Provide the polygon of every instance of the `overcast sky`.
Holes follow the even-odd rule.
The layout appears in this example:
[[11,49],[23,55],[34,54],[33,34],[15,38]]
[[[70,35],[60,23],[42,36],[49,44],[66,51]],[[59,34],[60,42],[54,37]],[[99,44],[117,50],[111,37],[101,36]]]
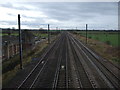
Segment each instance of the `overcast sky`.
[[85,29],[85,24],[88,24],[90,30],[91,29],[118,29],[118,3],[116,2],[11,2],[1,3],[0,1],[0,28],[10,28],[14,27],[17,28],[17,15],[20,14],[21,16],[21,24],[22,24],[21,28],[45,28],[48,26],[45,24],[50,24],[51,29],[52,28],[57,28],[55,27],[62,28],[69,28],[76,29],[77,26],[77,29]]

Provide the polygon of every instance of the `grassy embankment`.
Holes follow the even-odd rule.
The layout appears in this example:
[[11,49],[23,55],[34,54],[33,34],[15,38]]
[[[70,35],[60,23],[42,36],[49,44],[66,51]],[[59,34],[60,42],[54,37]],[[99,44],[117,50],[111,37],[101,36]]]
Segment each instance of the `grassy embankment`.
[[[3,71],[2,75],[3,85],[7,83],[9,81],[16,75],[19,70],[19,55],[16,55],[16,56],[4,62],[3,63],[2,67],[3,65],[2,69]],[[32,60],[32,58],[37,57],[39,57],[41,53],[44,49],[46,46],[47,48],[48,43],[47,45],[47,41],[46,41],[42,43],[38,45],[37,45],[35,49],[31,51],[26,54],[25,50],[23,53],[23,66],[24,66],[31,62]]]
[[[16,75],[20,68],[18,67],[20,67],[19,64],[19,55],[17,55],[12,58],[3,62],[2,67],[2,73],[3,71],[2,75],[3,85],[5,85]],[[32,58],[39,58],[42,53],[48,45],[48,43],[49,42],[45,41],[41,43],[40,43],[37,45],[36,46],[34,49],[26,53],[26,51],[23,51],[23,66],[25,66],[32,61]],[[47,34],[38,34],[35,36],[39,37],[39,35],[43,37],[47,37]],[[54,40],[55,39],[51,40],[54,41]]]
[[[120,55],[119,57],[120,51],[120,42],[118,41],[120,38],[120,33],[116,32],[112,32],[96,31],[88,31],[88,46],[91,48],[106,59],[107,59],[113,62],[114,63],[120,64]],[[77,36],[81,41],[85,43],[86,38],[84,37],[86,36],[85,31],[79,31],[81,32],[77,32]]]

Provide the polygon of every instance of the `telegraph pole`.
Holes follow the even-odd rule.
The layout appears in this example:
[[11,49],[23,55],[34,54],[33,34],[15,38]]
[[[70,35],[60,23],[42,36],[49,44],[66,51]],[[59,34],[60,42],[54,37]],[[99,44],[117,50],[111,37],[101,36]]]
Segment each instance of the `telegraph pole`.
[[48,26],[48,43],[50,43],[50,34],[49,23]]
[[19,36],[19,49],[20,61],[20,69],[23,69],[22,60],[22,39],[21,34],[20,21],[20,14],[18,14],[18,24]]
[[88,25],[86,23],[86,45],[87,43],[87,29]]

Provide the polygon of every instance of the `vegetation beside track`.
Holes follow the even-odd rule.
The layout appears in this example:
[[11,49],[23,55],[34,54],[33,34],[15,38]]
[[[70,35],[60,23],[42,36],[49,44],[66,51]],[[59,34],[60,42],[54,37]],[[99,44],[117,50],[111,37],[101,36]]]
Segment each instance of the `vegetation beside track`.
[[[3,85],[7,84],[16,74],[20,69],[19,66],[19,55],[16,55],[16,56],[6,61],[4,61],[2,67],[3,65],[2,70],[3,73],[2,74]],[[36,55],[37,58],[38,55],[37,54],[41,55],[41,51],[42,53],[47,46],[48,46],[47,41],[43,41],[45,42],[39,44],[32,50],[26,53],[24,50],[23,55],[23,66],[24,66],[31,62],[32,61],[32,57],[33,59]]]
[[[14,36],[18,36],[20,34],[17,32],[12,33],[8,34],[10,33],[0,33],[0,36],[6,36],[10,35]],[[47,37],[49,35],[47,33],[43,34],[45,33],[32,33],[36,36],[41,37]]]
[[[6,36],[10,34],[4,33],[5,34],[0,33],[0,36]],[[20,34],[16,33],[13,33],[10,35],[14,36],[18,36]]]
[[[93,35],[93,31],[91,35],[89,31],[88,34],[89,32],[88,37],[88,41],[87,46],[94,50],[96,52],[104,58],[111,61],[112,62],[116,64],[120,64],[120,55],[119,57],[120,53],[120,46],[118,40],[120,37],[118,33],[116,32],[111,32],[113,33],[107,32],[106,32],[104,36],[104,32],[101,32],[101,34],[94,34],[99,32],[100,31],[96,32],[95,31]],[[78,32],[76,33],[75,31],[74,35],[78,38],[84,43],[86,43],[85,31],[83,32]],[[105,42],[107,40],[109,40],[109,43]],[[84,32],[84,36],[83,34]],[[107,34],[107,38],[106,36]],[[103,39],[104,41],[102,41]]]
[[[10,84],[10,80],[12,80],[13,76],[14,78],[16,74],[20,71],[22,70],[20,70],[19,61],[19,55],[16,55],[16,56],[8,60],[3,62],[2,67],[2,73],[3,71],[2,75],[2,79],[3,87],[7,85],[9,82]],[[36,45],[34,49],[26,53],[26,51],[23,51],[23,66],[25,67],[31,62],[33,58],[39,58],[41,55],[45,50],[48,46],[48,42],[46,40],[44,41],[43,42]],[[56,35],[51,41],[54,42],[55,38],[56,40]]]
[[[100,41],[113,46],[116,47],[120,46],[120,42],[119,44],[118,40],[120,37],[120,32],[115,32],[109,31],[111,32],[103,31],[88,31],[87,36],[88,38]],[[85,31],[82,31],[78,32],[81,36],[86,36],[86,32]]]

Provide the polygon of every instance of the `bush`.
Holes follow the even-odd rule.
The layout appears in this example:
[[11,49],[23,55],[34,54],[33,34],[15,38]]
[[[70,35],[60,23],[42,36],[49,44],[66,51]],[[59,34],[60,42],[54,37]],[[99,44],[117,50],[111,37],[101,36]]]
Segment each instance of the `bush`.
[[97,37],[94,39],[99,40],[99,38]]
[[12,58],[7,61],[3,63],[2,68],[2,73],[5,73],[15,68],[15,66],[19,64],[19,55],[15,56],[17,57]]
[[91,36],[87,37],[91,39],[92,37]]
[[106,44],[110,45],[111,44],[110,41],[106,41]]
[[115,57],[111,60],[118,63],[120,63],[120,58]]

